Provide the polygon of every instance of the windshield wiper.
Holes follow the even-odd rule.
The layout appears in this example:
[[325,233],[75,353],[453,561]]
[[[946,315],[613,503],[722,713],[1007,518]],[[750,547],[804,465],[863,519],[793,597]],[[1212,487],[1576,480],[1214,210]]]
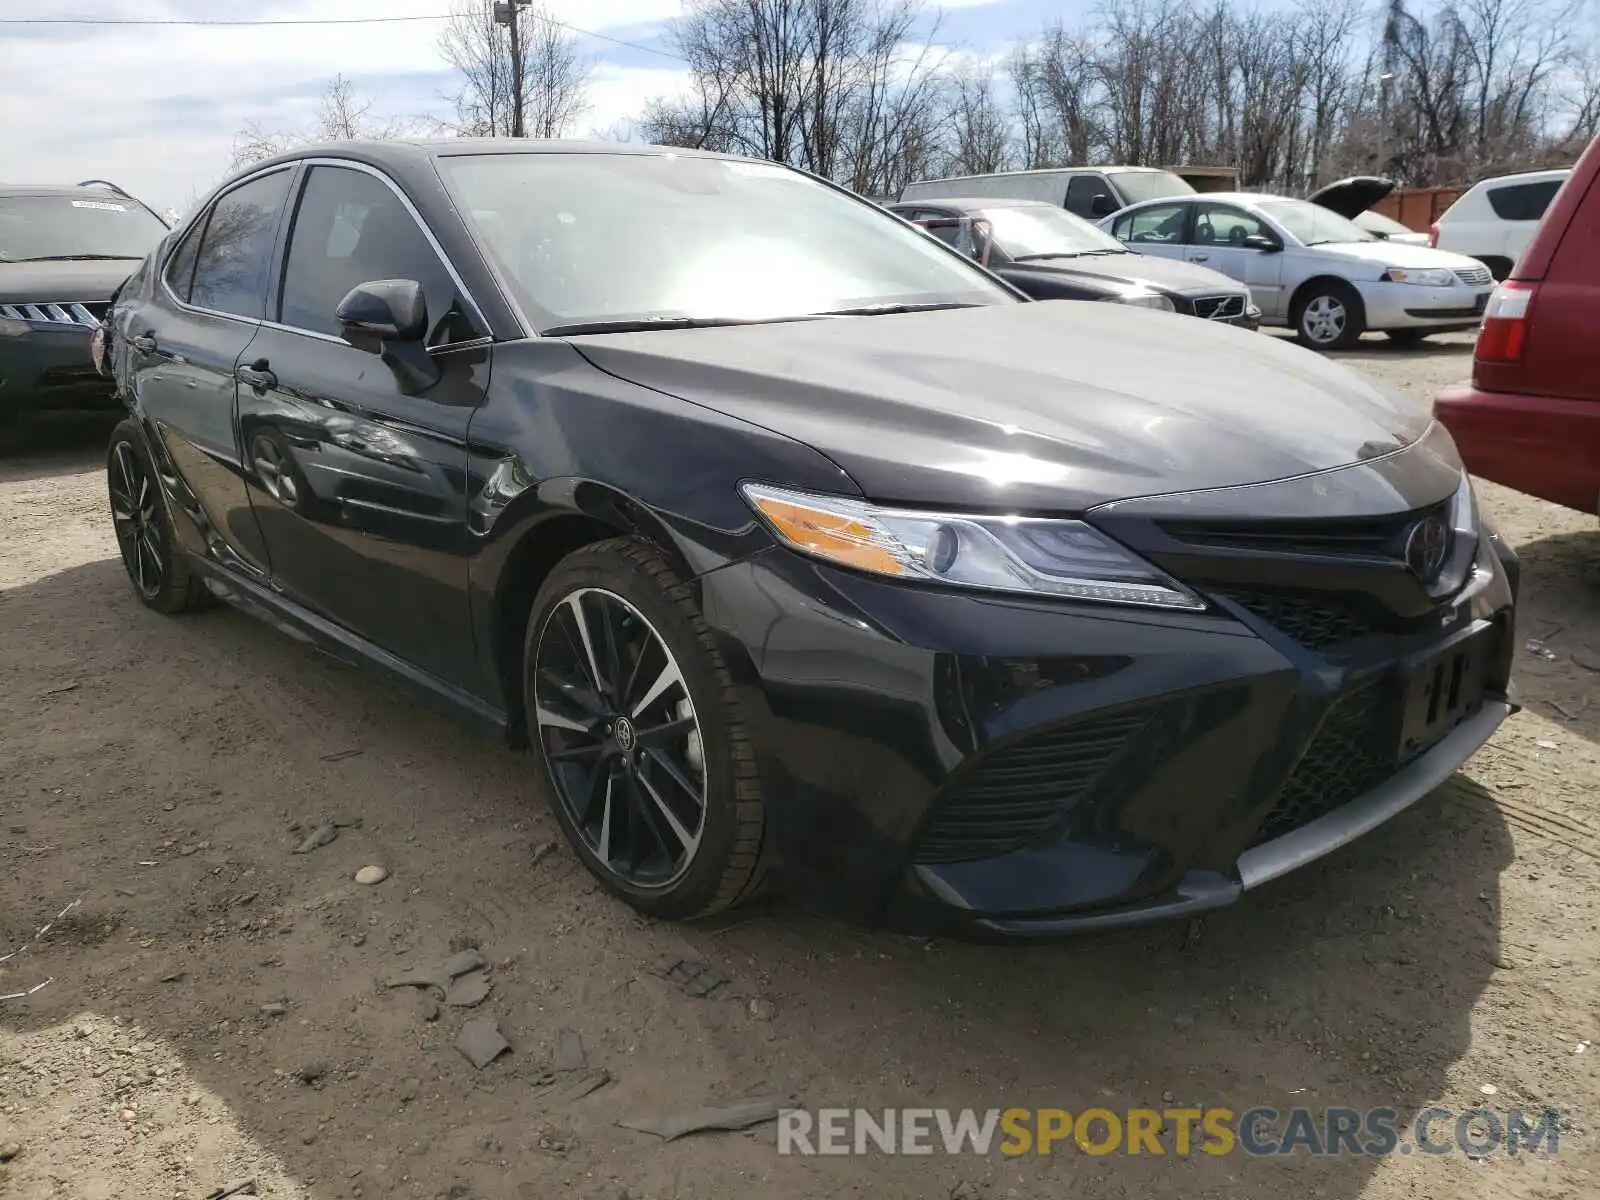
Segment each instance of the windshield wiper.
[[144,257],[137,255],[94,253],[52,255],[28,257],[11,261],[24,262],[73,261],[106,261],[119,260],[134,261]]
[[1118,255],[1130,252],[1119,248],[1103,248],[1097,249],[1029,254],[1013,257],[1012,262],[1023,262],[1036,261],[1055,258],[1070,258],[1086,256]]
[[555,326],[540,331],[540,336],[553,337],[603,333],[620,333],[665,330],[726,327],[809,319],[804,313],[790,316],[767,318],[669,316],[587,321]]
[[821,317],[844,316],[868,316],[893,315],[919,312],[978,307],[974,304],[965,302],[930,302],[928,303],[889,303],[865,305],[826,311],[810,315]]

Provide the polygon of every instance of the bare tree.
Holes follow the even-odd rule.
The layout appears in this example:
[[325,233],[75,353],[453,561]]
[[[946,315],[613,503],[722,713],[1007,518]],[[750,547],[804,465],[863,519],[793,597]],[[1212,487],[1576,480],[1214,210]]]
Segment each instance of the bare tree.
[[303,130],[267,130],[257,122],[248,122],[235,137],[232,155],[232,168],[236,169],[287,151],[298,145],[314,142],[394,138],[416,132],[422,123],[405,118],[372,116],[374,101],[357,93],[351,80],[339,73],[328,83],[318,100],[316,122]]
[[968,68],[956,73],[952,81],[952,160],[947,169],[953,174],[983,174],[1001,170],[1010,163],[1013,139],[1011,121],[996,98],[992,68],[985,66]]
[[578,53],[576,38],[569,36],[542,5],[519,3],[514,10],[516,53],[510,29],[495,22],[493,0],[456,0],[450,18],[438,39],[440,54],[460,75],[459,86],[450,97],[457,113],[456,132],[471,136],[531,136],[548,138],[565,136],[590,108],[588,94],[595,64]]

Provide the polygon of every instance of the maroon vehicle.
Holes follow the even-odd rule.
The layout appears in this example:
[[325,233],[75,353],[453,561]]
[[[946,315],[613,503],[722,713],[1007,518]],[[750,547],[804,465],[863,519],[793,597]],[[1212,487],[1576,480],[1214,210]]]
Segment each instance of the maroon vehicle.
[[1600,513],[1600,285],[1600,138],[1591,144],[1548,209],[1540,227],[1511,274],[1490,299],[1476,346],[1471,381],[1445,389],[1435,398],[1434,413],[1451,432],[1471,473],[1583,512]]

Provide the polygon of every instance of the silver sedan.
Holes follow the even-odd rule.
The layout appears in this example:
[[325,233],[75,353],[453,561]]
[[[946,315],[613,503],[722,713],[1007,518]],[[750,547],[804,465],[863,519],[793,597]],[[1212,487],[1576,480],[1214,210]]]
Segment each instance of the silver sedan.
[[1126,207],[1099,224],[1135,252],[1201,264],[1247,284],[1266,324],[1293,327],[1303,345],[1326,350],[1348,348],[1367,330],[1381,331],[1407,345],[1433,333],[1477,327],[1494,284],[1488,269],[1474,259],[1431,248],[1378,239],[1346,218],[1306,201],[1264,194],[1211,193],[1154,200]]

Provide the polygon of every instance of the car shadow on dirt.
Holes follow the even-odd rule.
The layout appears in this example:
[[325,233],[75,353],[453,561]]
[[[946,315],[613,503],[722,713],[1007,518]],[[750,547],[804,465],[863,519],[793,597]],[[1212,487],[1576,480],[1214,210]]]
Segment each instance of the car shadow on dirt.
[[1524,704],[1557,724],[1600,745],[1600,528],[1557,533],[1519,546],[1523,575],[1518,615],[1517,681]]
[[[28,648],[8,656],[0,702],[0,769],[22,813],[0,847],[0,936],[15,940],[62,897],[84,899],[71,928],[95,932],[39,945],[32,962],[56,982],[23,1005],[0,1007],[0,1029],[40,1029],[89,1013],[122,1015],[181,1054],[186,1071],[318,1197],[394,1194],[469,1196],[605,1195],[727,1197],[774,1197],[1054,1195],[1076,1182],[1105,1195],[1194,1197],[1205,1192],[1277,1200],[1284,1191],[1356,1200],[1378,1164],[1372,1157],[1251,1159],[1112,1154],[1098,1158],[1059,1144],[1052,1156],[778,1158],[772,1128],[665,1142],[615,1126],[618,1118],[777,1087],[811,1106],[1104,1109],[1222,1107],[1396,1108],[1401,1123],[1450,1092],[1448,1073],[1469,1048],[1471,1011],[1502,956],[1498,877],[1514,857],[1508,830],[1490,795],[1463,775],[1358,843],[1203,920],[1022,949],[925,942],[833,924],[791,899],[696,927],[647,922],[601,892],[563,846],[534,859],[555,835],[527,759],[230,609],[170,621],[131,600],[119,562],[105,559],[0,593]],[[481,1007],[427,1018],[411,991],[380,988],[384,977],[471,944],[491,960],[493,989]],[[574,1029],[611,1084],[579,1100],[553,1101],[545,1088],[564,1029]],[[513,1052],[477,1072],[450,1045],[466,1018],[495,1018]],[[337,840],[304,856],[291,851],[314,823],[341,821]],[[376,861],[394,873],[378,888],[352,884],[353,870]],[[685,990],[673,964],[688,961],[717,986]]]

